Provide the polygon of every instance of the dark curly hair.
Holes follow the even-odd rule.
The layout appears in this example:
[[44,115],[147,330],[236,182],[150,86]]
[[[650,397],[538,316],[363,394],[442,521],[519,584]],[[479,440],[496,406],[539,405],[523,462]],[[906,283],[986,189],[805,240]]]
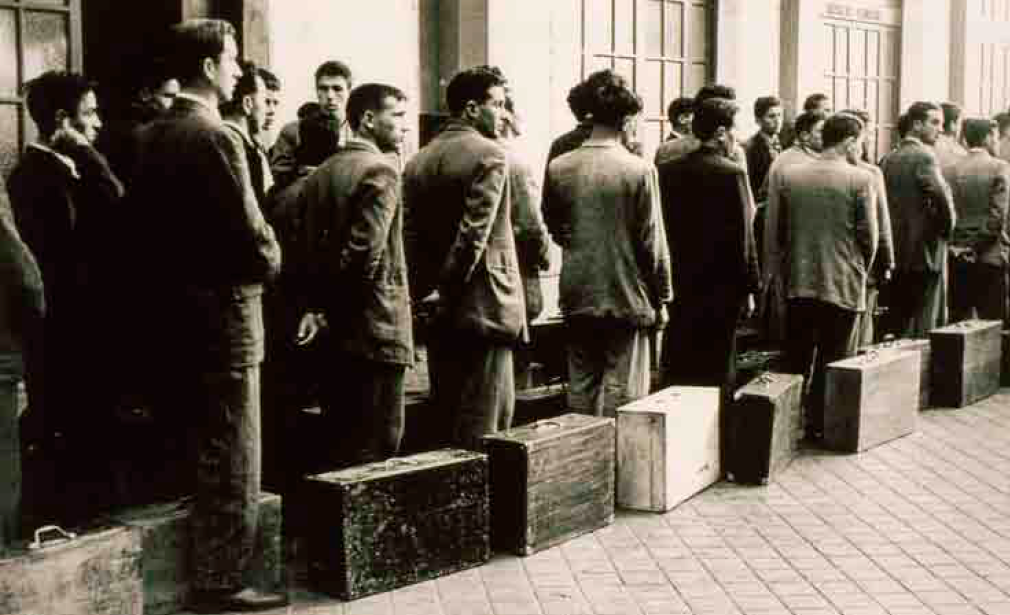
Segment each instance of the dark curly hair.
[[587,112],[592,114],[593,122],[617,129],[621,129],[626,118],[636,115],[642,111],[643,105],[641,98],[634,92],[629,87],[626,79],[609,69],[594,72],[586,79],[584,92]]

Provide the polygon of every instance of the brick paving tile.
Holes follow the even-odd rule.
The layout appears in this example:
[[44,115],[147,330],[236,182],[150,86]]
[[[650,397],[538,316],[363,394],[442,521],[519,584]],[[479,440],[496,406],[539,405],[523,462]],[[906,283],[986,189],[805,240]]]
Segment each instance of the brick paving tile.
[[485,566],[347,604],[297,587],[292,592],[292,606],[274,615],[688,615],[1010,615],[1010,389],[963,410],[933,409],[920,413],[918,432],[855,456],[807,449],[768,487],[744,487],[722,482],[664,514],[619,511],[613,525],[526,558],[498,554]]

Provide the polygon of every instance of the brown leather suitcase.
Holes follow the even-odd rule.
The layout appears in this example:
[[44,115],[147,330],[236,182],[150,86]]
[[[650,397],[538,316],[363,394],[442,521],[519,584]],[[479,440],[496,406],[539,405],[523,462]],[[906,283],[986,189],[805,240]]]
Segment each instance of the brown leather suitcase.
[[614,514],[615,444],[615,423],[613,419],[571,413],[488,436],[483,439],[490,461],[491,475],[492,538],[495,549],[528,555],[605,526],[612,522]]
[[768,372],[758,376],[736,392],[726,420],[727,477],[732,482],[765,485],[788,466],[797,454],[803,431],[801,405],[803,386],[803,377],[799,375]]
[[[143,578],[145,615],[165,615],[182,610],[188,600],[189,586],[189,538],[188,523],[191,513],[191,500],[184,500],[135,508],[112,515],[111,520],[137,530],[142,538],[141,570]],[[283,551],[281,531],[282,523],[282,503],[279,495],[262,492],[259,502],[259,512],[255,550],[244,580],[246,585],[267,591],[281,591],[284,586]]]
[[899,339],[885,341],[875,344],[866,346],[859,350],[861,355],[872,351],[883,352],[894,350],[912,350],[920,353],[920,382],[919,405],[920,409],[928,408],[930,404],[931,378],[932,365],[931,358],[931,342],[926,339]]
[[0,614],[15,615],[143,615],[143,584],[141,574],[141,535],[136,529],[119,526],[95,528],[76,535],[49,526],[39,530],[31,543],[18,545],[6,551],[0,559]]
[[490,516],[488,486],[488,460],[485,455],[463,450],[443,449],[308,477],[298,504],[312,507],[298,516],[308,522],[306,542],[309,566],[308,575],[311,586],[326,593],[348,600],[428,580],[485,563],[490,557]]
[[844,452],[860,452],[914,432],[916,428],[919,404],[920,353],[913,351],[874,352],[828,364],[826,374],[826,389],[824,442],[829,449]]
[[998,321],[968,320],[930,331],[930,338],[932,345],[932,400],[934,405],[946,407],[961,407],[975,403],[998,391],[1001,377],[1002,323]]

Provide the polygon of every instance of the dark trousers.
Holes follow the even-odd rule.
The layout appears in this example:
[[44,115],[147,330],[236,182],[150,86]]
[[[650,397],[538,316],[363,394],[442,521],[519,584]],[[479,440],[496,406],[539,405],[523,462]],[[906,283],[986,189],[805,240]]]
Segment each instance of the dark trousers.
[[0,551],[19,538],[21,490],[21,457],[16,389],[20,376],[20,357],[13,355],[5,356],[0,352]]
[[931,330],[946,325],[946,272],[897,271],[887,287],[888,311],[884,331],[898,338],[926,339]]
[[515,394],[513,352],[511,347],[494,341],[464,333],[435,329],[428,343],[428,353],[432,406],[440,411],[443,425],[439,444],[475,450],[482,450],[481,439],[483,435],[509,429],[511,425],[515,406]]
[[789,332],[786,348],[788,371],[806,376],[810,373],[808,395],[804,405],[807,435],[823,434],[824,423],[825,371],[828,364],[855,355],[854,332],[859,313],[843,309],[832,304],[813,299],[790,299],[788,316]]
[[977,317],[981,319],[1006,321],[1007,275],[1004,267],[979,262],[971,263],[951,258],[949,287],[950,321],[957,322]]
[[340,448],[339,461],[340,466],[353,466],[386,459],[398,453],[404,430],[404,387],[406,366],[372,361],[356,356],[338,352],[333,354],[327,368],[330,372],[322,382],[320,401],[325,423],[330,434],[339,435]]
[[260,396],[259,365],[203,373],[194,387],[192,418],[197,460],[197,478],[196,495],[191,523],[192,582],[195,590],[235,590],[242,587],[242,577],[253,550],[257,526],[260,489]]

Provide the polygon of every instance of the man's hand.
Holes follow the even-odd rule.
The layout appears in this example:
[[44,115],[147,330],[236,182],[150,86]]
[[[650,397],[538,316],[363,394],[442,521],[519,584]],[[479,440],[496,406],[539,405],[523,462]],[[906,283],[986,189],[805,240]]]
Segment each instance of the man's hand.
[[667,305],[663,304],[656,313],[656,317],[655,326],[656,329],[664,329],[669,321],[669,317]]
[[321,315],[310,312],[304,315],[301,319],[298,328],[296,340],[296,345],[303,346],[309,344],[318,334],[325,325],[325,319]]
[[749,318],[753,317],[756,311],[756,306],[755,295],[751,293],[747,295],[745,313],[745,318]]

